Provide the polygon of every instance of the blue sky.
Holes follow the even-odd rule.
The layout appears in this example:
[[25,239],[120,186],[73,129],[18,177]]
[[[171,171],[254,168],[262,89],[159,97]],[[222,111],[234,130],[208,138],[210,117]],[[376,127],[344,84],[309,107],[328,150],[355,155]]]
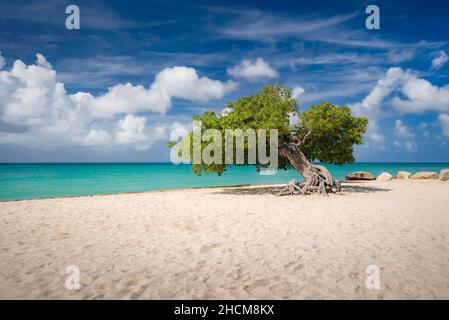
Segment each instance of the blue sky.
[[[209,109],[223,110],[227,101],[255,92],[267,84],[279,83],[295,89],[300,109],[325,101],[341,105],[350,105],[356,115],[370,117],[370,127],[365,137],[366,145],[355,148],[357,161],[449,161],[449,39],[447,21],[449,6],[446,1],[245,1],[108,1],[0,1],[0,162],[34,161],[169,161],[169,151],[165,144],[174,129],[189,126],[193,115]],[[78,5],[81,12],[81,30],[65,29],[65,7],[70,4]],[[368,30],[365,26],[365,7],[375,3],[380,9],[381,30]]]

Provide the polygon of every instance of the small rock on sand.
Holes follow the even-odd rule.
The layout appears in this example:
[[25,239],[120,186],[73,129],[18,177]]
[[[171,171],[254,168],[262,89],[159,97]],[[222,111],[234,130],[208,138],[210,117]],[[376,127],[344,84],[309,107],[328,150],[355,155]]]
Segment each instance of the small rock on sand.
[[375,180],[376,178],[374,175],[368,172],[353,172],[346,176],[346,180]]
[[449,169],[442,169],[440,172],[439,176],[439,180],[444,181],[448,181],[449,179]]
[[437,172],[419,172],[410,177],[412,178],[410,179],[416,179],[414,180],[421,179],[438,179],[439,176]]
[[386,172],[384,172],[380,174],[376,179],[378,181],[391,181],[393,177],[390,173]]
[[397,174],[397,179],[402,180],[406,180],[410,179],[411,175],[411,173],[409,172],[403,171],[399,171]]

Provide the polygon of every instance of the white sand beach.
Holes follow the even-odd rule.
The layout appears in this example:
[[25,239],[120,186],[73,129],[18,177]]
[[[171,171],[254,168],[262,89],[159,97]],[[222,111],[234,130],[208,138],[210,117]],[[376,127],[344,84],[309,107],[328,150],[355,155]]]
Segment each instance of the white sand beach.
[[[433,181],[405,181],[346,183],[341,194],[325,197],[316,195],[279,197],[272,194],[273,187],[218,188],[7,202],[0,203],[0,299],[51,299],[259,299],[400,299],[449,298],[449,182]],[[67,290],[65,268],[71,264],[80,267],[80,290]],[[380,289],[367,289],[365,270],[370,264],[380,267]]]

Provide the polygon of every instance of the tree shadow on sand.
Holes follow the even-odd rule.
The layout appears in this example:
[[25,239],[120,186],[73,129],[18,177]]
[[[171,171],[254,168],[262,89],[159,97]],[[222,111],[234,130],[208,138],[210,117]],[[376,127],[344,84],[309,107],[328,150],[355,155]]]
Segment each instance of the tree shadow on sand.
[[[219,194],[238,195],[244,196],[245,195],[277,195],[285,186],[264,186],[262,187],[237,187],[221,189],[215,193]],[[384,192],[388,192],[393,189],[381,188],[372,186],[364,185],[342,184],[341,194],[350,193],[365,193]]]
[[284,186],[266,186],[262,187],[250,187],[252,188],[242,187],[230,188],[222,189],[216,192],[216,193],[220,194],[237,195],[263,195],[268,194],[275,195],[280,192],[283,187]]
[[392,191],[392,189],[382,188],[371,186],[364,185],[342,184],[342,188],[341,192],[346,193],[366,193],[383,192],[387,192]]

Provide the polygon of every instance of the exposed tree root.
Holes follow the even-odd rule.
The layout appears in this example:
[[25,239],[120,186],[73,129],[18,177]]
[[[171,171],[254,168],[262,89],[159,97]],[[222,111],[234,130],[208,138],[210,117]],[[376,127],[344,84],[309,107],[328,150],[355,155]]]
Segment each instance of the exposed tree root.
[[328,196],[328,193],[335,193],[340,192],[341,188],[340,183],[335,180],[325,166],[311,164],[300,150],[300,143],[291,143],[284,146],[280,151],[281,155],[287,157],[292,165],[304,178],[304,182],[300,183],[295,179],[290,180],[287,185],[278,195],[304,195],[312,193],[316,193]]

